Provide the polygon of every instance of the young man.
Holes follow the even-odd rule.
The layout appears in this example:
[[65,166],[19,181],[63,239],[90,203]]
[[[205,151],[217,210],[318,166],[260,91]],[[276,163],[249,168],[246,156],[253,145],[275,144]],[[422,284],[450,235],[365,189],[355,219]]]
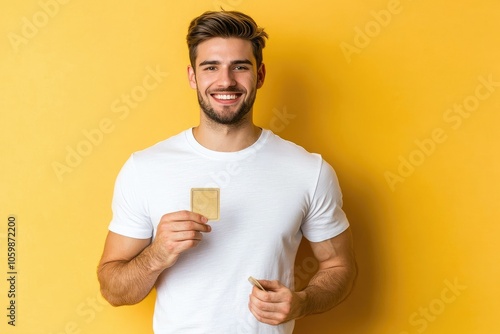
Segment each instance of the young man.
[[[252,117],[256,91],[263,86],[266,72],[261,53],[268,35],[249,17],[241,12],[205,12],[191,22],[187,38],[191,63],[188,69],[189,84],[197,91],[200,108],[200,124],[147,149],[133,154],[123,167],[117,179],[113,201],[113,215],[98,272],[102,295],[114,306],[139,303],[156,286],[157,294],[153,326],[156,333],[292,333],[295,319],[311,314],[327,311],[342,301],[349,294],[356,272],[349,225],[342,208],[341,194],[334,171],[319,155],[309,153],[300,147],[254,125]],[[310,241],[313,252],[319,263],[319,270],[303,291],[294,291],[294,259],[303,234]],[[219,219],[213,222],[190,208],[192,188],[218,188],[220,198]],[[251,286],[248,281],[249,276],[257,277],[264,290]]]

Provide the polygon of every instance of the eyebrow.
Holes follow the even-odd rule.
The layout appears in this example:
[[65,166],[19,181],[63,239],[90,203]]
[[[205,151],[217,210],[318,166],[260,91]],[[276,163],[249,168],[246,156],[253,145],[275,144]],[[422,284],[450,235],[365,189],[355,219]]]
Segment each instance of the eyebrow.
[[[242,59],[244,60],[235,60],[230,62],[230,65],[238,65],[243,64],[252,65],[253,67],[253,63],[250,60],[246,59]],[[216,65],[220,65],[221,63],[220,61],[214,60],[207,60],[202,62],[197,66]]]

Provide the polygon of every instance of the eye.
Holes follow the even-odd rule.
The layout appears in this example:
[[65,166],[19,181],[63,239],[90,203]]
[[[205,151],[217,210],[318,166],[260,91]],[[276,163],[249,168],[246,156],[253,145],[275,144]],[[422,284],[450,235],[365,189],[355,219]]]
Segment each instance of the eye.
[[214,66],[208,66],[204,68],[204,71],[215,71],[217,68]]
[[248,69],[248,67],[247,66],[239,65],[241,66],[236,66],[234,69],[234,70],[239,71],[249,70]]

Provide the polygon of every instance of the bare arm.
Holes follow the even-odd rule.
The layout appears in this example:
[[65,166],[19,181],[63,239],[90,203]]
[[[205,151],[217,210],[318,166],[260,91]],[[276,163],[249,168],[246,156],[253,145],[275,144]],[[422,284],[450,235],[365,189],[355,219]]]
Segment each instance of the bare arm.
[[312,250],[319,263],[319,270],[309,283],[306,288],[298,292],[294,292],[283,285],[278,281],[258,280],[268,292],[262,291],[254,287],[251,294],[249,306],[251,311],[259,321],[270,324],[275,325],[312,314],[325,312],[337,305],[349,295],[357,273],[352,243],[351,231],[348,229],[339,235],[323,242],[311,243]]
[[211,229],[205,218],[198,214],[187,211],[181,211],[164,215],[159,223],[155,240],[151,243],[151,239],[134,239],[110,232],[107,237],[102,257],[97,272],[103,297],[115,306],[136,304],[146,297],[152,289],[161,273],[175,263],[182,252],[197,245],[202,238],[202,232],[209,232]]
[[98,277],[101,287],[101,292],[104,298],[114,306],[136,304],[148,295],[155,283],[157,278],[161,272],[155,269],[150,252],[150,249],[146,250],[152,239],[134,239],[110,232],[107,237],[103,254],[98,267]]
[[352,243],[351,231],[349,229],[336,237],[319,243],[311,243],[312,250],[319,263],[319,269],[315,276],[312,277],[306,288],[298,293],[299,297],[303,298],[304,302],[300,316],[325,312],[336,306],[348,296],[352,288],[357,272]]

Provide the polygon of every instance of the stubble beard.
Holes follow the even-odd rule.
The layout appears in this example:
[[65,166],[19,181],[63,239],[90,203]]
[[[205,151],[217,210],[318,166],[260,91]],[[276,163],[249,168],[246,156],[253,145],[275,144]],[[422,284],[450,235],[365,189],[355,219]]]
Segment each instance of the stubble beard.
[[[222,108],[222,112],[218,113],[213,108],[208,102],[204,100],[199,90],[197,90],[198,100],[200,107],[204,113],[209,119],[218,124],[225,125],[239,125],[243,121],[245,117],[252,109],[256,96],[255,92],[246,100],[244,100],[239,108],[234,113],[230,113],[229,110],[231,107],[227,106]],[[229,92],[226,89],[225,92]]]

